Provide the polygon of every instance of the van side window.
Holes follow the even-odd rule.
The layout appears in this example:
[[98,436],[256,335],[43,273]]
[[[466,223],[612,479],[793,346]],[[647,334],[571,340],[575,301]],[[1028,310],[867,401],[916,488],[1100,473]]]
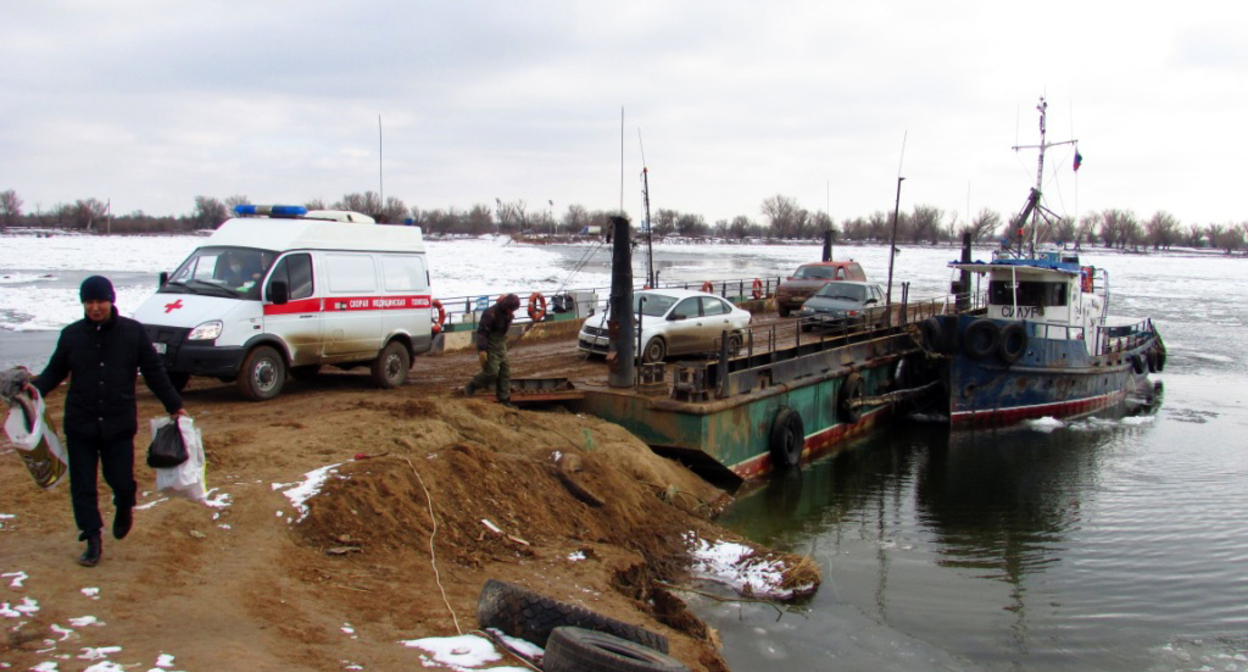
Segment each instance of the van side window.
[[836,275],[835,280],[845,280],[846,273],[845,272],[845,267],[837,267],[836,271]]
[[329,292],[335,293],[374,292],[377,287],[376,273],[373,257],[367,254],[325,254],[326,274]]
[[421,290],[425,289],[427,275],[421,258],[414,256],[388,256],[381,258],[382,264],[384,290],[389,292]]
[[281,259],[270,276],[269,281],[270,293],[272,282],[277,281],[285,281],[289,289],[289,296],[291,300],[311,297],[313,293],[313,278],[311,256],[307,254],[292,254]]

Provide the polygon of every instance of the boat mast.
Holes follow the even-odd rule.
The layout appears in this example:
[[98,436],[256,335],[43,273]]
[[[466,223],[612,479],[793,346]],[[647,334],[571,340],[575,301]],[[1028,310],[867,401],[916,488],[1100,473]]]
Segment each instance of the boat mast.
[[[1038,239],[1038,235],[1040,220],[1044,214],[1051,214],[1040,203],[1042,193],[1045,150],[1051,147],[1069,144],[1078,144],[1076,139],[1050,143],[1046,143],[1047,129],[1046,121],[1047,115],[1047,102],[1042,95],[1036,108],[1040,114],[1039,122],[1040,138],[1040,143],[1036,145],[1013,146],[1014,151],[1025,149],[1038,149],[1037,169],[1037,180],[1024,209],[1018,219],[1018,224],[1024,224],[1030,215],[1032,229],[1031,234],[1031,252],[1033,256]],[[1022,247],[1022,241],[1020,237],[1019,244],[1021,257]]]

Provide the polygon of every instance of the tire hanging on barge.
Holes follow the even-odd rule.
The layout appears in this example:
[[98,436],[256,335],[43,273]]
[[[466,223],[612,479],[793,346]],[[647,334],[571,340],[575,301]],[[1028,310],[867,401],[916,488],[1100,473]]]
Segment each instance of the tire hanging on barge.
[[851,373],[842,383],[837,394],[837,417],[842,421],[848,423],[856,423],[862,418],[862,407],[851,403],[865,396],[865,384],[861,376],[857,373]]
[[804,447],[805,437],[804,424],[799,413],[789,407],[785,406],[780,409],[773,421],[769,437],[769,449],[774,468],[792,468],[799,465]]

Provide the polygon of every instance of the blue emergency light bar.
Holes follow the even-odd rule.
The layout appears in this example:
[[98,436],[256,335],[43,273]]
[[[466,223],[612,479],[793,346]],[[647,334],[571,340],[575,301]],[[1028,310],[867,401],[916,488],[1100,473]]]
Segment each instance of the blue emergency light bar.
[[308,211],[306,207],[302,206],[286,205],[262,205],[240,204],[235,206],[235,214],[238,216],[261,216],[294,218],[306,215]]

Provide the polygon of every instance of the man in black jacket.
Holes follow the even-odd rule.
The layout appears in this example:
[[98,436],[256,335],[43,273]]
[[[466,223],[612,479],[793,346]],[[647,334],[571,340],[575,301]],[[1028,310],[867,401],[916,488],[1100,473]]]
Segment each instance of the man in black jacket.
[[96,566],[102,554],[101,531],[103,524],[98,505],[97,472],[102,464],[103,477],[112,490],[116,509],[112,535],[120,540],[130,532],[137,488],[133,472],[134,450],[133,440],[137,431],[136,372],[141,371],[145,382],[172,416],[185,415],[181,400],[141,323],[119,315],[114,307],[115,295],[111,282],[103,276],[92,276],[83,281],[79,292],[86,317],[64,328],[48,365],[32,382],[43,396],[51,392],[68,377],[72,377],[65,403],[64,424],[74,517],[87,548],[77,562],[85,566]]
[[520,298],[514,294],[508,294],[497,300],[495,304],[484,311],[478,324],[475,343],[482,370],[464,387],[464,394],[471,396],[479,389],[495,388],[496,397],[502,405],[514,408],[510,401],[510,388],[509,365],[507,355],[507,336],[516,311],[520,306]]

